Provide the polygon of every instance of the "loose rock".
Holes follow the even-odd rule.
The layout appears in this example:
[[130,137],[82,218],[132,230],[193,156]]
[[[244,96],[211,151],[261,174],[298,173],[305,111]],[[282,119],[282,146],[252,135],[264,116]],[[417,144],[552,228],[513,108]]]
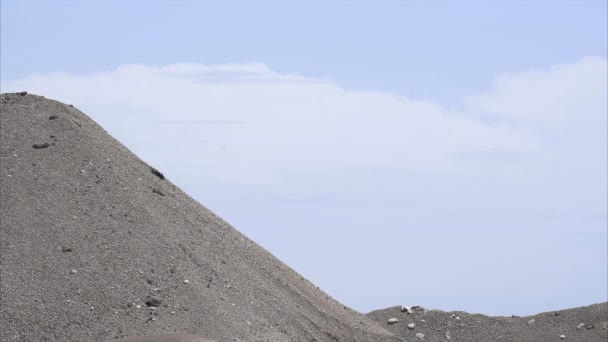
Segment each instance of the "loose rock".
[[35,149],[42,149],[47,148],[51,145],[47,142],[40,144],[34,144],[31,146]]
[[161,172],[154,168],[151,168],[150,171],[159,178],[163,180],[165,179],[165,177]]
[[423,333],[416,333],[415,337],[418,339],[423,340],[425,336]]
[[528,321],[527,324],[529,326],[533,326],[535,323],[535,319],[532,319]]
[[155,297],[151,297],[146,300],[145,304],[150,307],[157,307],[161,305],[162,301],[159,299]]
[[415,327],[415,323],[410,323],[407,325],[408,329],[414,329]]
[[401,312],[408,312],[406,313],[410,314],[412,313],[412,309],[408,306],[402,306],[401,308]]
[[585,328],[585,324],[584,323],[580,323],[577,327],[577,330],[579,330],[583,328],[584,326]]
[[560,335],[560,339],[562,339],[562,340],[566,338],[566,336],[564,335]]
[[388,320],[388,324],[391,325],[395,324],[399,321],[398,320],[397,318],[391,318]]

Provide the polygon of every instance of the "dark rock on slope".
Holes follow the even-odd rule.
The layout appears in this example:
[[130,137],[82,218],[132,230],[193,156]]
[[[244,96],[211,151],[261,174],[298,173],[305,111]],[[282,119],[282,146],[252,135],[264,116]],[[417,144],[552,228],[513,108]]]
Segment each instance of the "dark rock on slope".
[[[413,310],[411,314],[401,311],[401,307],[396,307],[370,312],[367,316],[383,325],[396,336],[402,338],[406,341],[421,341],[415,334],[424,334],[423,341],[475,342],[544,342],[555,341],[604,342],[608,341],[608,303],[602,303],[589,306],[554,312],[543,313],[526,317],[493,317],[477,314],[469,314],[465,312],[446,312],[435,310]],[[399,322],[389,325],[388,320],[395,317]],[[413,328],[407,326],[414,322]]]
[[400,341],[367,317],[344,307],[176,187],[157,170],[147,165],[76,108],[38,96],[26,94],[2,94],[1,98],[0,191],[1,274],[0,331],[2,341],[102,341],[131,336],[166,333],[195,334],[202,340],[295,341]]

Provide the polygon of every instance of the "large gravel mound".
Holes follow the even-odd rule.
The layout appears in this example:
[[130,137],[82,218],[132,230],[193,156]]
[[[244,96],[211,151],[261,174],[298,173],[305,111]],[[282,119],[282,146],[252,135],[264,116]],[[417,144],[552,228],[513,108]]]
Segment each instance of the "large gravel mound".
[[2,341],[102,341],[131,336],[167,333],[196,334],[201,340],[234,341],[400,341],[371,319],[340,304],[187,195],[109,135],[99,126],[76,108],[38,96],[26,94],[1,94],[0,200],[1,266],[0,336]]

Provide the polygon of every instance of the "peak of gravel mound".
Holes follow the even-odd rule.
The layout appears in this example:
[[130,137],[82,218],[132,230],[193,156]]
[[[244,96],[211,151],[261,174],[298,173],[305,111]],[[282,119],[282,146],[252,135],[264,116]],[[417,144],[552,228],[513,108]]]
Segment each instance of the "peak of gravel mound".
[[[126,341],[155,341],[185,338],[194,341],[400,341],[368,317],[344,307],[172,184],[161,172],[149,166],[108,134],[87,116],[74,107],[27,93],[1,94],[0,205],[1,257],[0,340],[5,341],[105,341],[120,338],[132,338]],[[162,337],[134,338],[141,335],[156,335],[168,333],[182,334]]]
[[486,342],[509,342],[513,341],[530,342],[573,341],[588,342],[608,342],[608,303],[601,303],[583,307],[545,313],[524,317],[494,317],[463,312],[447,312],[436,310],[426,310],[420,307],[416,310],[407,310],[408,307],[393,307],[371,312],[366,315],[385,327],[390,331],[407,341]]

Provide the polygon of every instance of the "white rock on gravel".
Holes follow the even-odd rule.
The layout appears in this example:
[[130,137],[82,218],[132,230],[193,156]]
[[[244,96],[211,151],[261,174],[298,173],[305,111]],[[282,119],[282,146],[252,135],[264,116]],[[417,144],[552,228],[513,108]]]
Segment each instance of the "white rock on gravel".
[[584,323],[580,323],[577,327],[577,331],[578,330],[582,329],[585,325]]
[[391,318],[388,320],[388,324],[391,325],[392,325],[398,322],[398,319],[396,318]]
[[560,339],[562,339],[562,340],[566,338],[566,336],[564,335],[560,335]]
[[415,327],[415,323],[410,323],[407,325],[408,329],[414,329]]
[[529,326],[533,326],[535,323],[535,319],[532,319],[528,321],[527,324]]
[[185,284],[187,284],[191,281],[187,279],[182,282]]
[[415,337],[418,339],[423,340],[425,336],[423,333],[416,333]]
[[406,313],[411,314],[412,312],[412,311],[411,307],[407,306],[402,306],[401,308],[401,312],[408,312]]

